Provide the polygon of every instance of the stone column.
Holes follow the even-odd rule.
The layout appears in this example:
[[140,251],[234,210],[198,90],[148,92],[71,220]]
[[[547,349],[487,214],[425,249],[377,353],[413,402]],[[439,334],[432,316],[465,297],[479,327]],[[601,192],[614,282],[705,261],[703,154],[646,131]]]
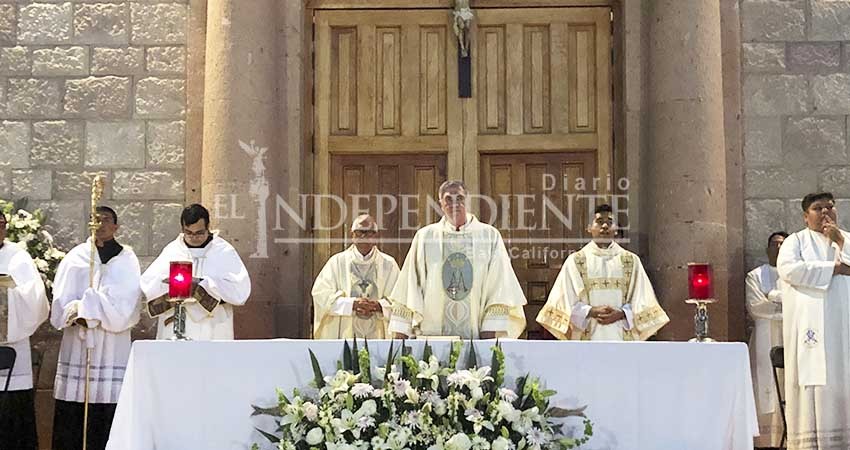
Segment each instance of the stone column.
[[643,204],[649,232],[649,272],[655,283],[656,292],[672,321],[658,336],[666,340],[685,340],[693,336],[693,306],[682,303],[687,297],[687,262],[709,262],[713,264],[715,277],[715,295],[720,302],[711,307],[711,335],[724,340],[727,335],[727,269],[728,265],[726,219],[726,164],[724,145],[724,120],[721,51],[721,30],[719,0],[657,0],[649,3],[648,120],[649,145],[647,155],[651,175],[644,180],[647,195]]
[[[281,256],[276,250],[268,231],[273,226],[272,222],[264,222],[264,218],[272,217],[276,194],[279,190],[280,168],[285,152],[281,145],[278,78],[279,45],[281,33],[279,25],[279,3],[275,0],[253,0],[251,7],[246,7],[241,0],[220,0],[208,3],[204,95],[201,197],[213,216],[212,226],[222,230],[222,235],[232,243],[243,257],[250,272],[253,288],[248,305],[236,309],[236,336],[240,338],[265,338],[277,335],[275,307],[280,296],[278,269]],[[257,198],[258,189],[268,194],[265,210],[260,207]],[[265,233],[268,240],[261,241]]]

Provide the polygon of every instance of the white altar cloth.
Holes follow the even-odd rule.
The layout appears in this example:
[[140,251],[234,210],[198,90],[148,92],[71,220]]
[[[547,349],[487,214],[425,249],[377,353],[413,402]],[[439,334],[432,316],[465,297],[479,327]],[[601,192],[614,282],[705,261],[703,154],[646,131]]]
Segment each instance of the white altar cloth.
[[[752,449],[757,426],[747,347],[741,343],[606,342],[515,341],[502,341],[506,357],[508,381],[511,388],[515,377],[530,372],[541,377],[547,387],[559,391],[550,404],[568,408],[587,405],[586,415],[594,422],[594,435],[582,450],[731,450]],[[251,404],[270,406],[276,402],[275,387],[287,391],[306,386],[313,377],[307,349],[314,350],[326,375],[333,372],[342,354],[342,341],[266,340],[199,342],[143,341],[134,342],[107,449],[114,450],[248,450],[254,441],[264,449],[273,448],[254,428],[274,430],[272,419],[251,417]],[[369,347],[373,352],[373,369],[384,363],[389,341],[369,341]],[[478,356],[489,366],[491,341],[475,341]],[[436,355],[447,361],[448,342],[431,342]],[[414,348],[414,356],[421,355],[421,342],[408,341]]]

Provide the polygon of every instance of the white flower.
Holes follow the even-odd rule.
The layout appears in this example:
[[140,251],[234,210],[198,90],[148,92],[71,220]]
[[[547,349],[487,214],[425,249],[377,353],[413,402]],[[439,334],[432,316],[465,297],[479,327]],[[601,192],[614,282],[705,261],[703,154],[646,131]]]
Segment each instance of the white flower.
[[324,434],[321,428],[315,427],[308,432],[306,436],[306,442],[310,445],[317,445],[322,442],[324,438]]
[[32,233],[26,233],[19,236],[18,240],[21,242],[27,243],[31,241],[36,239],[36,236]]
[[40,272],[46,272],[49,268],[49,264],[44,260],[40,258],[36,258],[35,257],[34,262],[37,268]]
[[370,399],[365,401],[360,408],[356,413],[357,417],[366,416],[374,416],[377,411],[377,405],[375,401]]
[[464,375],[460,372],[455,372],[447,375],[447,381],[449,386],[458,387],[465,385],[466,381]]
[[491,447],[490,442],[484,438],[477,435],[472,438],[471,446],[471,450],[489,450]]
[[318,406],[311,402],[304,402],[303,407],[304,415],[307,420],[315,422],[318,417],[318,410],[319,412]]
[[526,436],[526,440],[532,448],[546,448],[546,446],[550,440],[548,433],[544,431],[537,428],[532,428]]
[[500,401],[497,407],[497,412],[503,419],[509,423],[513,423],[519,420],[521,416],[521,412],[515,409],[512,404],[505,401]]
[[458,433],[453,436],[446,442],[444,446],[445,450],[469,450],[472,444],[469,438],[466,434],[462,433]]
[[405,396],[407,397],[407,401],[406,403],[418,404],[420,396],[416,390],[412,388],[408,388],[405,392]]
[[393,386],[393,390],[394,394],[398,397],[402,397],[406,395],[407,390],[411,388],[409,381],[401,379],[394,382]]
[[383,389],[374,389],[372,392],[372,397],[375,398],[379,398],[383,397],[386,391]]
[[371,385],[364,383],[356,383],[351,389],[351,393],[355,398],[360,399],[369,396],[373,394],[374,389]]
[[505,438],[500,436],[493,442],[491,446],[491,450],[511,450],[515,449],[515,445],[512,442]]
[[348,391],[351,386],[355,383],[358,378],[356,375],[348,371],[340,370],[333,376],[327,376],[323,379],[326,383],[325,392],[335,393]]
[[340,418],[335,418],[331,419],[331,424],[335,432],[340,435],[347,431],[351,431],[355,429],[357,425],[357,419],[351,411],[347,409],[341,411]]
[[439,371],[440,373],[439,361],[435,355],[431,355],[428,362],[423,361],[419,361],[419,372],[417,375],[417,379],[430,380],[431,382],[431,389],[437,390],[439,383]]
[[513,402],[518,399],[518,395],[512,390],[508,388],[500,388],[498,392],[500,398],[508,402]]
[[362,432],[369,428],[375,427],[376,422],[374,417],[368,416],[362,416],[357,419],[357,428]]

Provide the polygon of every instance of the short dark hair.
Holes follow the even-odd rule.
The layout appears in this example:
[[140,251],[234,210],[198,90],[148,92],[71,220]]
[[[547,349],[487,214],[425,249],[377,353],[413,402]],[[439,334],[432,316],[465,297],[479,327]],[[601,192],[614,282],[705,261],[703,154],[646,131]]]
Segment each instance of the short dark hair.
[[101,205],[96,207],[96,213],[101,214],[107,214],[111,216],[113,220],[113,223],[117,225],[118,223],[117,213],[111,208],[107,206]]
[[833,194],[829,192],[822,192],[818,193],[811,193],[806,195],[801,201],[801,205],[803,212],[807,211],[811,204],[819,200],[828,200],[833,201],[834,199]]
[[788,237],[788,233],[784,231],[776,231],[772,233],[771,233],[767,241],[767,245],[770,246],[772,242],[774,237],[779,236],[786,238]]
[[181,226],[185,226],[194,224],[198,222],[202,219],[205,220],[205,226],[208,228],[210,224],[210,216],[208,210],[203,206],[199,204],[191,204],[183,209],[180,220],[181,220]]
[[608,204],[601,204],[595,208],[594,215],[599,214],[604,212],[613,213],[613,211],[612,207]]

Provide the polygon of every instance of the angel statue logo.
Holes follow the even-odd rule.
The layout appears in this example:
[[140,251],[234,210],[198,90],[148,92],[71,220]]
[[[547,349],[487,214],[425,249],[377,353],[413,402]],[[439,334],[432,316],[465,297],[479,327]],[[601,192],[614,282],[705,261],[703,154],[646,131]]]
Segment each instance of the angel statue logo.
[[269,195],[269,183],[266,177],[264,160],[268,147],[258,147],[252,139],[249,144],[239,140],[239,144],[243,151],[253,158],[252,167],[253,177],[249,186],[249,193],[257,205],[257,231],[256,248],[253,254],[250,255],[251,258],[268,258],[268,243],[266,206]]

